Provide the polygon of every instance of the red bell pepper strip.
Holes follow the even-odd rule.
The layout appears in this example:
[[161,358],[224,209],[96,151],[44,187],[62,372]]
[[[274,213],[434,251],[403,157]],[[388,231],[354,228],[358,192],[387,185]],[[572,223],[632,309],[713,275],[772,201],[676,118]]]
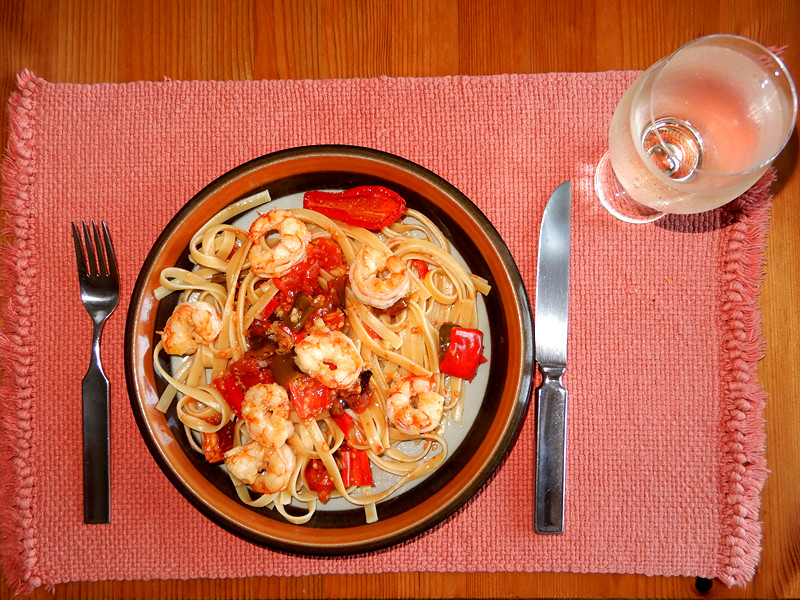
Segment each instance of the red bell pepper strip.
[[366,451],[342,446],[338,452],[341,473],[343,482],[345,487],[356,486],[370,486],[374,485],[369,458]]
[[227,373],[222,373],[213,380],[213,384],[219,391],[234,413],[241,418],[241,406],[244,399],[244,390],[235,377]]
[[441,372],[456,377],[472,380],[476,374],[479,365],[487,361],[483,354],[483,333],[479,330],[460,327],[447,323],[440,328],[440,337],[441,343],[440,348],[443,352],[439,368]]
[[318,212],[330,218],[342,221],[348,224],[375,230],[389,225],[399,218],[405,213],[406,205],[405,200],[396,193],[386,188],[379,186],[362,186],[339,192],[309,191],[304,194],[303,207]]
[[367,325],[363,323],[362,324],[367,334],[373,339],[378,340],[382,339],[381,335],[376,332]]
[[353,419],[348,413],[344,412],[339,416],[332,417],[334,421],[343,433],[346,439],[353,424]]
[[277,293],[267,304],[262,311],[261,315],[261,319],[265,320],[269,319],[280,304],[280,298]]

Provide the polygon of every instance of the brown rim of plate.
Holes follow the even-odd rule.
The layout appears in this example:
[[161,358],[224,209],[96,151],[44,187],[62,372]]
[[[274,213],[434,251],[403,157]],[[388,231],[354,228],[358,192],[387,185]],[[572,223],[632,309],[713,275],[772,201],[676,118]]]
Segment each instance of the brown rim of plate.
[[[126,379],[133,412],[147,446],[166,476],[197,509],[220,526],[246,539],[279,550],[308,555],[344,555],[376,550],[404,541],[440,523],[471,499],[490,477],[515,440],[525,416],[533,384],[532,316],[524,284],[507,247],[490,222],[470,200],[439,176],[416,164],[385,152],[353,146],[325,145],[301,147],[275,152],[250,161],[222,175],[198,193],[173,218],[154,244],[137,279],[127,316],[125,346]],[[190,237],[212,216],[232,202],[267,188],[274,199],[309,189],[339,189],[369,184],[387,186],[403,195],[410,207],[422,210],[444,230],[473,272],[488,279],[493,288],[486,300],[491,338],[490,374],[480,411],[466,438],[438,470],[421,485],[378,506],[379,521],[366,525],[362,509],[318,512],[308,524],[294,525],[284,520],[275,510],[250,508],[238,501],[228,478],[217,466],[207,465],[197,453],[187,450],[174,415],[165,415],[155,409],[163,383],[155,375],[152,359],[155,335],[171,310],[165,300],[159,303],[152,296],[162,268],[186,262]]]

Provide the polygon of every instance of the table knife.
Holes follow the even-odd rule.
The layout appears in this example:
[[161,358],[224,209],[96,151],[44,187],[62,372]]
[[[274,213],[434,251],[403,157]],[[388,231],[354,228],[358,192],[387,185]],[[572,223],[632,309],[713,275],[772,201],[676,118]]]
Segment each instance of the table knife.
[[536,450],[534,531],[543,534],[562,534],[564,526],[564,506],[568,393],[562,382],[567,362],[567,336],[570,250],[571,182],[563,182],[551,195],[543,214],[539,241],[534,323],[536,360],[542,375],[542,382],[536,391],[536,425],[537,429]]

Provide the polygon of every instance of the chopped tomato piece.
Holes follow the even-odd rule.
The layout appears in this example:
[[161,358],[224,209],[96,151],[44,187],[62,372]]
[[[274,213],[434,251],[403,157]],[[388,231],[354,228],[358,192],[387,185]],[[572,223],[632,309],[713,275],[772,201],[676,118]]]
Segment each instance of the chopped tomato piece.
[[213,380],[213,384],[217,388],[233,411],[239,417],[241,417],[241,406],[244,399],[244,390],[235,377],[227,373],[222,373]]
[[411,259],[409,262],[410,267],[414,269],[417,273],[420,279],[424,279],[431,267],[429,263],[419,259]]
[[240,378],[243,386],[248,389],[260,383],[268,384],[274,382],[274,378],[271,373],[272,372],[268,369],[261,369],[253,373],[245,374]]
[[305,469],[304,474],[306,482],[310,490],[318,494],[320,500],[324,503],[329,499],[331,493],[335,488],[334,480],[328,472],[321,459],[311,459],[308,463]]
[[233,448],[233,440],[234,422],[229,422],[217,432],[204,433],[202,445],[206,461],[210,463],[218,463],[224,461],[224,453]]
[[343,403],[355,412],[359,414],[363,412],[368,408],[372,401],[372,391],[370,385],[371,371],[365,370],[360,374],[359,384],[359,388],[350,391],[350,393],[340,392]]
[[336,309],[322,315],[321,317],[326,326],[331,330],[339,331],[344,328],[345,320],[344,314],[340,309]]
[[339,192],[309,191],[304,194],[303,207],[316,211],[330,218],[339,220],[348,224],[375,230],[389,225],[399,218],[405,213],[406,205],[405,200],[392,190],[379,186],[362,186]]
[[329,238],[319,238],[311,241],[307,247],[307,254],[305,259],[291,268],[287,273],[280,277],[274,279],[274,283],[283,294],[291,303],[300,292],[304,292],[309,296],[314,297],[322,292],[318,282],[319,271],[324,268],[328,271],[339,269],[343,271],[343,260],[341,248]]
[[267,338],[269,334],[269,321],[266,320],[267,316],[263,319],[254,319],[248,331],[248,336],[251,337]]
[[274,383],[274,378],[270,369],[268,361],[253,354],[246,354],[228,367],[228,372],[239,380],[239,381],[246,390],[259,383]]
[[287,390],[290,398],[300,419],[305,420],[315,417],[330,407],[335,393],[312,377],[306,375],[302,375],[292,379],[288,384]]
[[315,252],[315,258],[319,261],[322,268],[329,272],[343,267],[343,254],[340,246],[330,238],[324,237],[320,237],[311,241],[310,245]]

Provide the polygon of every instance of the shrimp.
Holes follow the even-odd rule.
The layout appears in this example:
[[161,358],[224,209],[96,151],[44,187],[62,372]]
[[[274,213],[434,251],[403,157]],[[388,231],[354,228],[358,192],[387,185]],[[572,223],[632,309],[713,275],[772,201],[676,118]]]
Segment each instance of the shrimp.
[[340,331],[313,331],[304,337],[295,347],[296,356],[295,361],[298,367],[304,372],[312,376],[325,386],[329,388],[342,389],[348,388],[357,382],[363,367],[363,360],[354,342],[346,335]]
[[413,376],[403,378],[390,388],[386,406],[386,412],[389,419],[397,429],[412,434],[424,433],[432,430],[438,426],[443,416],[445,399],[435,391],[436,383],[431,377],[423,377]]
[[247,389],[241,407],[241,413],[247,424],[248,429],[252,437],[262,445],[272,444],[277,447],[281,447],[294,432],[294,426],[290,419],[290,402],[287,391],[278,384],[273,383],[267,384],[259,383]]
[[190,355],[195,353],[201,345],[213,342],[218,336],[222,329],[222,321],[215,308],[205,301],[194,301],[178,305],[168,320],[161,334],[165,351],[172,355]]
[[235,447],[225,453],[225,464],[231,474],[244,483],[248,484],[255,492],[265,494],[273,494],[286,488],[289,483],[296,464],[296,456],[291,446],[284,444],[278,447],[271,444],[264,446],[253,440],[244,445]]
[[352,263],[349,273],[351,288],[356,298],[365,304],[381,309],[387,309],[409,293],[410,285],[410,277],[404,262],[394,254],[388,254],[364,244],[359,251],[356,260]]
[[[304,223],[290,212],[285,210],[274,209],[261,215],[254,221],[249,230],[249,236],[253,243],[248,256],[253,273],[270,277],[279,277],[305,258],[307,245],[310,239],[310,234]],[[266,237],[272,231],[276,231],[281,235],[278,243],[272,247],[267,244]]]

